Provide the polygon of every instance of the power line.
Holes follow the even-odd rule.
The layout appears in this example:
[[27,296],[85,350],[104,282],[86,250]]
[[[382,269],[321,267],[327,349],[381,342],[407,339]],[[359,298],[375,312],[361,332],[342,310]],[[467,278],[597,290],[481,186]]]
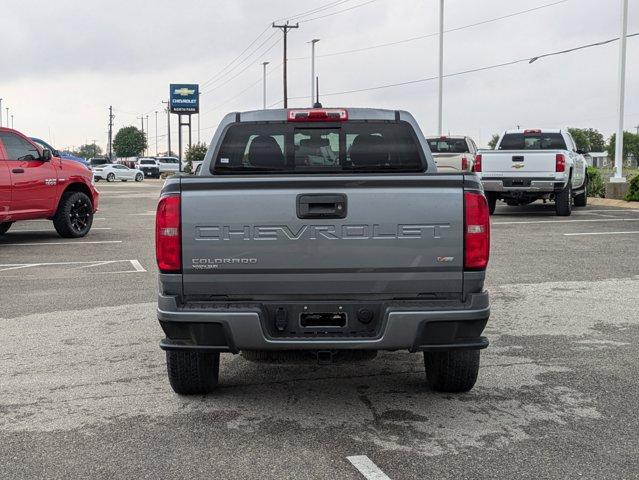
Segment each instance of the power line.
[[379,0],[369,0],[365,2],[351,7],[334,12],[304,20],[300,20],[299,23],[304,23],[324,18],[331,16],[348,11],[361,7],[377,1]]
[[[231,68],[252,46],[256,44],[261,37],[272,27],[269,23],[260,33],[247,47],[230,62],[224,66],[221,70],[201,84],[203,87],[217,80],[226,75],[227,70],[230,68],[231,70],[235,69],[237,65]],[[274,20],[274,22],[288,20],[293,21],[293,20],[329,9],[354,0],[337,0],[330,3],[292,16],[284,17]],[[249,54],[250,57],[261,45],[254,49],[254,51]],[[240,64],[244,62],[243,60]]]
[[335,0],[337,1],[330,2],[321,6],[301,13],[296,15],[284,17],[279,18],[274,20],[274,22],[287,21],[298,21],[300,18],[327,10],[349,2],[354,1],[355,0]]
[[[222,87],[230,82],[239,76],[243,73],[250,68],[254,66],[253,61],[247,65],[241,70],[231,77],[227,78],[225,81],[220,84],[213,86],[207,90],[200,93],[202,95],[209,93]],[[265,50],[258,55],[258,57],[262,57],[267,54],[271,50],[283,40],[279,38],[273,43]],[[278,32],[274,32],[268,39],[272,38]]]
[[[201,113],[203,115],[215,110],[229,103],[239,97],[247,91],[262,81],[262,77],[255,82],[251,84],[247,87],[232,97],[229,98],[223,102]],[[276,66],[269,69],[267,73],[267,77],[276,72],[282,65],[281,63]]]
[[[355,53],[390,46],[401,44],[438,36],[439,32],[413,37],[391,42],[378,44],[366,47],[327,53],[317,56],[320,57],[327,57]],[[568,0],[561,0],[555,2],[501,16],[445,30],[444,33],[449,33],[494,22],[505,19],[543,9],[567,2]],[[288,59],[291,60],[305,60],[309,58],[308,56],[304,57],[299,57]]]
[[[525,62],[531,63],[539,59],[563,54],[597,46],[604,45],[619,40],[619,37],[608,40],[589,44],[568,49],[520,59],[462,71],[443,75],[443,77],[452,77],[512,65]],[[322,97],[334,96],[382,89],[419,83],[435,80],[438,76],[429,77],[402,82],[380,85],[372,87],[337,92],[323,93]],[[298,96],[296,97],[290,97],[290,99],[304,99],[308,96]],[[627,35],[627,37],[639,36],[639,32]],[[268,106],[270,107],[274,106],[282,102],[278,101]]]

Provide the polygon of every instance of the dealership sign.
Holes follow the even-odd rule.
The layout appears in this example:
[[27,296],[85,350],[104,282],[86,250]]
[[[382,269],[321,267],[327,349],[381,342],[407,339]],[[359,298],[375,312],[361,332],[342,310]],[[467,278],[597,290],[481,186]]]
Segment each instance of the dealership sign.
[[195,84],[170,84],[170,109],[171,113],[186,114],[193,114],[199,112],[199,85]]

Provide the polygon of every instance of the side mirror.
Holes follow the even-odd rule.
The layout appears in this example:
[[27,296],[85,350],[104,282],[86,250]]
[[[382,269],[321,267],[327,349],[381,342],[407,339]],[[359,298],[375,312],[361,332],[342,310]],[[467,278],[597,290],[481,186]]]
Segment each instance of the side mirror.
[[57,158],[61,157],[60,151],[56,149],[55,149],[51,152],[54,157],[59,157]]
[[589,152],[585,151],[587,150],[577,149],[576,152],[577,153],[581,155],[583,155]]
[[40,158],[42,161],[47,162],[51,160],[52,156],[52,154],[50,150],[48,149],[44,149],[41,157]]

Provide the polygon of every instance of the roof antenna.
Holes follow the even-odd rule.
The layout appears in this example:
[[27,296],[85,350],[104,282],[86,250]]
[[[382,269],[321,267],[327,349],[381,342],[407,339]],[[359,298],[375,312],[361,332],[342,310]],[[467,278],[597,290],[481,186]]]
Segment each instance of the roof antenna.
[[319,100],[319,78],[320,77],[316,76],[316,101],[313,106],[313,108],[322,108],[322,105]]

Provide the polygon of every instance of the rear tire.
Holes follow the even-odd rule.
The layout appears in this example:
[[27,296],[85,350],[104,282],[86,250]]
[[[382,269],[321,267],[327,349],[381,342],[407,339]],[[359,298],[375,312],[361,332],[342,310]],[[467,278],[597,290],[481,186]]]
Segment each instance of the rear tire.
[[476,383],[479,369],[480,359],[480,351],[476,349],[474,350],[459,350],[436,352],[424,352],[424,360],[427,384],[431,389],[442,392],[458,393],[470,391]]
[[53,219],[53,223],[56,230],[59,235],[64,238],[77,238],[84,237],[91,229],[93,218],[93,207],[90,199],[84,192],[67,192],[63,194]]
[[587,177],[584,181],[583,188],[583,192],[574,196],[574,206],[577,207],[585,207],[587,204]]
[[0,225],[0,236],[5,234],[10,228],[13,222],[1,222]]
[[567,184],[565,188],[556,194],[555,201],[555,205],[556,215],[561,216],[570,216],[572,209],[572,189],[571,180],[569,179]]
[[218,386],[220,353],[180,351],[166,351],[167,371],[170,384],[175,393],[182,395],[199,395],[211,393]]
[[493,215],[495,211],[497,198],[496,194],[493,192],[486,192],[486,196],[489,209],[489,215]]
[[142,182],[144,178],[143,174],[139,173],[137,175],[136,173],[135,180],[137,182]]

